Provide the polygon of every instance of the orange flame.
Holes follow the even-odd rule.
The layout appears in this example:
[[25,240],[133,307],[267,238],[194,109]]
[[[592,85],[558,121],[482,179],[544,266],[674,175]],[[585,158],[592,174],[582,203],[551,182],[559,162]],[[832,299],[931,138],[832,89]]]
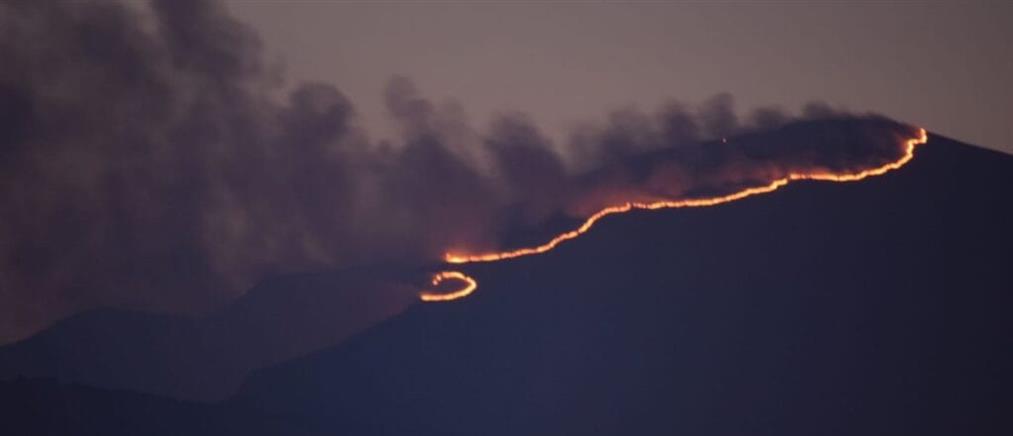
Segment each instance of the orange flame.
[[433,277],[431,283],[433,287],[437,287],[443,282],[447,280],[457,280],[463,282],[463,287],[455,291],[443,293],[432,291],[424,291],[419,294],[420,300],[428,302],[436,302],[456,300],[470,295],[477,287],[477,281],[461,272],[457,271],[445,271],[437,273]]
[[[563,233],[540,245],[499,252],[495,252],[473,255],[445,253],[445,262],[454,264],[498,261],[548,252],[563,242],[574,239],[590,230],[597,221],[606,216],[630,211],[634,209],[655,210],[661,209],[712,206],[730,202],[759,194],[772,192],[797,180],[812,180],[842,182],[858,181],[873,176],[878,176],[901,167],[913,159],[916,146],[926,143],[928,139],[926,130],[919,127],[917,137],[906,139],[904,154],[897,160],[875,168],[863,170],[855,173],[794,173],[763,186],[747,188],[737,192],[717,197],[651,202],[628,202],[622,205],[607,207],[590,216],[576,229]],[[463,280],[467,285],[458,291],[442,294],[423,292],[420,296],[423,301],[447,301],[461,298],[473,292],[477,286],[477,281],[457,271],[445,271],[434,276],[433,285],[450,278]]]

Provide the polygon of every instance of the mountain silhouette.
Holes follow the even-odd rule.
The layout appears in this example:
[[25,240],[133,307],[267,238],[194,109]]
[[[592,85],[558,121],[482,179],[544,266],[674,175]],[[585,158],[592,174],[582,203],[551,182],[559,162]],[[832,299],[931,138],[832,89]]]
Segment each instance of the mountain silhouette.
[[907,168],[857,183],[797,183],[778,192],[716,207],[626,214],[600,222],[594,231],[545,255],[465,269],[481,283],[478,292],[459,303],[418,307],[337,347],[256,373],[233,401],[268,413],[310,415],[330,428],[368,434],[1001,434],[1010,402],[1013,343],[1010,338],[1013,272],[1010,268],[1013,172],[1012,157],[934,136]]
[[[404,434],[423,435],[696,434],[719,435],[764,434],[885,434],[893,435],[1010,434],[1013,381],[1013,322],[1007,314],[1013,302],[1013,271],[1009,267],[1013,236],[1013,157],[932,135],[911,163],[897,171],[855,183],[798,182],[778,191],[715,207],[630,213],[602,220],[593,231],[546,254],[461,268],[481,283],[475,295],[453,303],[417,305],[335,346],[253,372],[234,397],[210,405],[42,380],[9,381],[0,385],[0,405],[12,413],[0,425],[2,434],[74,433],[79,434]],[[333,286],[325,280],[300,287],[311,296]],[[0,352],[29,348],[31,339]]]
[[0,379],[29,378],[56,379],[65,382],[121,390],[127,390],[204,402],[221,400],[235,392],[249,371],[303,355],[310,351],[331,346],[415,302],[415,293],[402,270],[375,267],[350,269],[327,273],[287,275],[266,280],[226,307],[202,317],[151,313],[109,308],[83,313],[60,322],[43,332],[25,340],[0,348]]

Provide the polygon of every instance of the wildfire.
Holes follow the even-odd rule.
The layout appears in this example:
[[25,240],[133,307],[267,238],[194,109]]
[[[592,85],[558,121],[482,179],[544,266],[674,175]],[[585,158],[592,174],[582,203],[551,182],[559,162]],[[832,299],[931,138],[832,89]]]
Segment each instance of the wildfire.
[[420,293],[420,300],[428,302],[435,302],[455,300],[470,295],[477,287],[477,281],[461,272],[457,271],[445,271],[437,273],[433,277],[431,283],[434,288],[438,287],[441,283],[447,280],[456,280],[463,283],[463,287],[455,291],[442,293],[433,291],[424,291]]
[[[858,181],[868,177],[877,176],[904,166],[913,158],[916,146],[926,143],[928,138],[926,130],[919,128],[917,137],[906,139],[904,154],[897,160],[875,168],[863,170],[855,173],[793,173],[783,178],[775,180],[766,185],[747,188],[737,192],[717,197],[652,202],[648,203],[632,202],[605,208],[590,216],[578,228],[563,233],[540,245],[499,252],[469,255],[449,253],[445,253],[445,262],[453,264],[459,264],[498,261],[548,252],[563,242],[574,239],[590,230],[597,221],[608,215],[628,212],[634,209],[654,210],[676,208],[713,206],[734,201],[755,195],[772,192],[796,180],[812,180],[842,182]],[[445,271],[434,276],[433,282],[434,286],[447,279],[457,279],[466,283],[463,288],[454,292],[439,294],[427,291],[420,294],[422,301],[449,301],[467,296],[477,288],[477,281],[457,271]]]

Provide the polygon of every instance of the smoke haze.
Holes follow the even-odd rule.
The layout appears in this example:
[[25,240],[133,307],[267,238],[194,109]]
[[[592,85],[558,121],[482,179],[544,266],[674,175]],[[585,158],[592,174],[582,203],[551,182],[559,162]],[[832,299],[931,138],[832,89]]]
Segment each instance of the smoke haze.
[[[229,301],[266,276],[380,262],[429,262],[438,260],[446,249],[495,247],[504,243],[500,235],[518,228],[534,228],[558,216],[577,217],[616,202],[690,196],[720,192],[806,170],[859,168],[889,162],[901,153],[896,138],[909,135],[911,128],[881,118],[849,116],[820,103],[810,104],[798,118],[776,108],[765,108],[743,117],[736,113],[732,97],[724,93],[695,106],[672,102],[651,113],[625,108],[576,130],[565,144],[553,144],[524,113],[505,113],[485,129],[472,128],[459,104],[438,104],[425,98],[408,78],[393,76],[382,98],[402,133],[396,142],[373,142],[357,124],[354,107],[336,87],[322,83],[297,84],[284,98],[276,98],[284,84],[281,72],[264,61],[257,36],[216,3],[196,0],[154,0],[149,7],[101,1],[49,2],[13,1],[0,4],[0,162],[0,344],[21,338],[66,315],[94,307],[119,306],[172,311],[203,311]],[[846,123],[821,123],[828,118],[848,118]]]

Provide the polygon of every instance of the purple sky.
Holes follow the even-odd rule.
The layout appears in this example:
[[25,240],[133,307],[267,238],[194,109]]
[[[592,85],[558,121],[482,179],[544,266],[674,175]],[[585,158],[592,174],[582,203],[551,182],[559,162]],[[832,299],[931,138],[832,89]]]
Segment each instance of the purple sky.
[[876,111],[972,143],[1013,153],[1013,85],[1013,6],[1007,2],[949,4],[945,2],[899,2],[883,4],[695,4],[634,3],[472,4],[461,2],[404,3],[229,1],[233,13],[260,31],[272,60],[285,64],[289,83],[306,78],[336,84],[355,103],[364,124],[377,136],[389,135],[382,104],[382,88],[393,73],[412,77],[427,96],[461,102],[479,128],[500,110],[523,110],[556,139],[574,122],[600,118],[610,110],[633,105],[649,111],[670,96],[693,104],[723,90],[735,95],[741,113],[757,105],[776,104],[795,112],[806,100],[817,99],[858,111]]

